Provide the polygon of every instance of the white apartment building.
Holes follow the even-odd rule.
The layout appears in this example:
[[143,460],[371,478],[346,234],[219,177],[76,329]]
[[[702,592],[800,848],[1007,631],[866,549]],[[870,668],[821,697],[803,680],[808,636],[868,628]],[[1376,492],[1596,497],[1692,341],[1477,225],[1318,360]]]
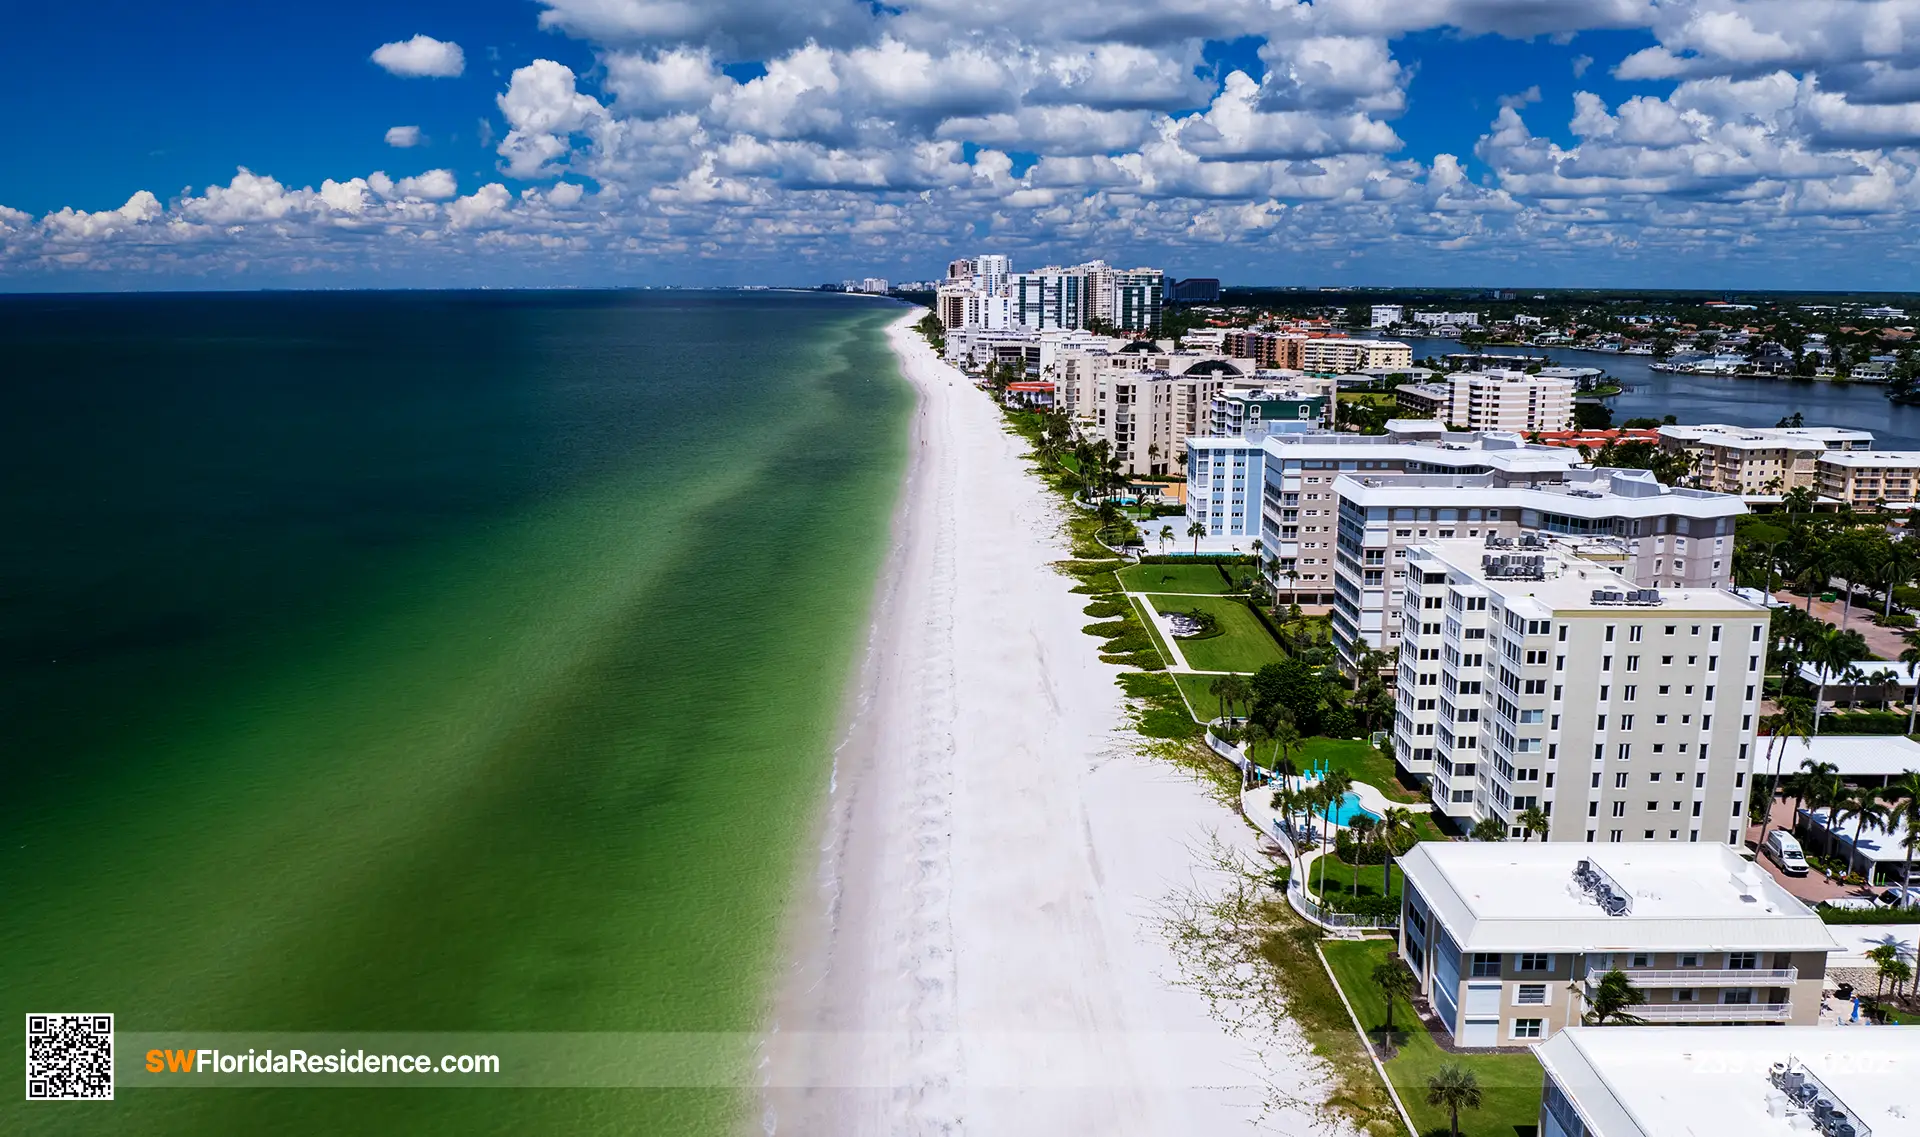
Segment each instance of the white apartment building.
[[1007,296],[994,294],[969,284],[956,286],[943,286],[936,291],[936,311],[945,329],[976,328],[992,331],[1005,331],[1016,326],[1013,316],[1012,301]]
[[1404,312],[1402,305],[1372,305],[1370,319],[1370,328],[1376,329],[1393,326],[1403,322]]
[[1328,433],[1270,435],[1266,440],[1261,536],[1270,586],[1303,604],[1332,604],[1335,600],[1335,535],[1340,509],[1335,484],[1344,472],[1370,477],[1412,473],[1502,474],[1516,480],[1559,478],[1581,461],[1576,450],[1526,445],[1517,435],[1448,434],[1429,421],[1389,421],[1386,436]]
[[1818,472],[1817,491],[1820,496],[1857,506],[1880,502],[1903,505],[1916,501],[1916,480],[1920,478],[1920,451],[1865,451],[1829,452],[1819,456],[1816,463]]
[[1449,399],[1446,421],[1461,429],[1510,431],[1523,433],[1560,431],[1572,429],[1575,382],[1568,378],[1505,370],[1490,370],[1477,372],[1457,372],[1448,377]]
[[1776,496],[1801,486],[1820,486],[1819,460],[1828,453],[1871,450],[1875,438],[1871,432],[1840,428],[1750,428],[1719,424],[1661,426],[1660,445],[1666,451],[1689,454],[1695,462],[1688,484],[1718,492],[1750,496]]
[[1333,338],[1309,338],[1300,343],[1302,369],[1313,372],[1351,373],[1375,368],[1393,371],[1405,371],[1412,367],[1412,353],[1409,345],[1397,341]]
[[1819,917],[1760,868],[1723,843],[1599,846],[1559,843],[1420,842],[1399,861],[1405,877],[1399,931],[1400,951],[1445,1028],[1463,1047],[1532,1046],[1580,1024],[1593,988],[1609,971],[1619,970],[1647,997],[1632,1013],[1651,1023],[1714,1025],[1817,1022],[1829,955],[1841,948]]
[[1412,315],[1412,323],[1432,327],[1447,325],[1459,327],[1480,327],[1480,315],[1475,312],[1417,312]]
[[[1406,584],[1408,550],[1426,540],[1517,536],[1539,532],[1578,538],[1607,538],[1616,544],[1603,552],[1608,562],[1638,587],[1720,588],[1731,580],[1735,519],[1747,510],[1737,497],[1663,486],[1646,471],[1556,467],[1543,461],[1511,461],[1480,474],[1346,474],[1334,483],[1339,513],[1332,628],[1334,643],[1348,666],[1358,659],[1362,647],[1394,654],[1401,640],[1402,616],[1398,602]],[[1593,545],[1587,555],[1603,556],[1602,547]]]
[[1228,379],[1243,374],[1232,362],[1216,359],[1196,362],[1177,375],[1166,370],[1107,370],[1098,374],[1093,386],[1092,421],[1082,424],[1082,432],[1089,438],[1107,440],[1120,463],[1122,472],[1130,476],[1163,476],[1183,462],[1191,439],[1209,433],[1213,402],[1220,395]]
[[1538,1137],[1813,1137],[1913,1137],[1920,1132],[1920,1113],[1915,1087],[1920,1084],[1920,1029],[1811,1026],[1743,1026],[1702,1031],[1678,1026],[1600,1026],[1569,1028],[1532,1050],[1544,1071]]
[[[1198,522],[1208,530],[1200,545],[1207,552],[1225,552],[1237,548],[1244,553],[1260,535],[1261,488],[1264,483],[1264,436],[1252,438],[1244,437],[1191,438],[1187,440],[1187,524]],[[1175,531],[1184,538],[1188,526],[1180,525]]]
[[1395,757],[1412,772],[1428,774],[1434,807],[1465,827],[1493,818],[1518,838],[1520,813],[1538,806],[1549,818],[1548,840],[1610,845],[1641,842],[1738,844],[1745,825],[1749,767],[1766,654],[1769,611],[1728,591],[1702,588],[1645,589],[1564,539],[1521,537],[1519,541],[1453,540],[1418,545],[1409,553],[1394,730]]

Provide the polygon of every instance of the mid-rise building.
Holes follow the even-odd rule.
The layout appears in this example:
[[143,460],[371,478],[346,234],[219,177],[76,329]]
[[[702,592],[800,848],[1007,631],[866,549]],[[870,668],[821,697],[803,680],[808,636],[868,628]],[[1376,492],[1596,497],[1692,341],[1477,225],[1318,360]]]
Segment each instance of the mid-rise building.
[[1460,429],[1524,432],[1566,431],[1572,427],[1575,386],[1573,379],[1508,370],[1490,370],[1473,372],[1456,372],[1448,377],[1449,399],[1445,420]]
[[1316,372],[1351,373],[1374,369],[1389,371],[1406,371],[1412,367],[1411,346],[1399,341],[1336,338],[1307,338],[1300,344],[1300,369]]
[[[1576,468],[1577,450],[1529,447],[1475,474],[1401,474],[1360,471],[1343,475],[1333,484],[1339,522],[1332,623],[1333,641],[1346,665],[1357,661],[1363,648],[1395,654],[1401,640],[1402,618],[1399,602],[1404,589],[1409,549],[1428,540],[1508,538],[1539,532],[1582,539],[1605,538],[1612,542],[1605,559],[1637,587],[1720,588],[1731,581],[1735,519],[1747,510],[1737,497],[1662,485],[1647,471]],[[1567,456],[1560,462],[1529,458],[1543,448]],[[1601,556],[1601,545],[1591,544],[1587,555]]]
[[1257,366],[1264,368],[1299,370],[1303,368],[1303,346],[1308,338],[1302,334],[1240,329],[1227,329],[1222,340],[1222,350],[1230,355],[1252,359]]
[[1170,353],[1157,356],[1141,355],[1146,361],[1164,366],[1140,370],[1111,369],[1095,374],[1090,420],[1082,420],[1081,431],[1089,437],[1107,440],[1124,473],[1130,476],[1163,476],[1184,461],[1190,438],[1207,435],[1211,427],[1214,402],[1228,382],[1245,374],[1236,363],[1216,357],[1197,360]]
[[[1198,523],[1207,530],[1203,540],[1206,551],[1248,550],[1260,534],[1261,488],[1264,481],[1265,450],[1262,437],[1229,437],[1195,438],[1187,439],[1187,524]],[[1177,533],[1185,537],[1187,525],[1177,527]]]
[[1007,296],[994,294],[973,285],[943,286],[936,292],[936,312],[947,331],[962,328],[977,328],[993,331],[1005,331],[1015,326],[1012,313],[1012,302]]
[[1544,1071],[1538,1137],[1813,1137],[1910,1137],[1920,1131],[1920,1108],[1914,1102],[1920,1079],[1920,1029],[1842,1029],[1828,1026],[1744,1026],[1703,1031],[1675,1026],[1617,1026],[1571,1027],[1532,1050]]
[[[1237,388],[1224,390],[1213,399],[1209,434],[1214,437],[1246,436],[1257,427],[1263,439],[1266,433],[1314,431],[1327,426],[1326,419],[1332,396],[1330,381],[1318,381],[1304,378],[1301,384],[1281,387]],[[1253,520],[1257,531],[1258,516]]]
[[1435,808],[1467,828],[1489,818],[1519,837],[1522,812],[1538,806],[1549,818],[1548,840],[1594,844],[1720,842],[1737,845],[1745,825],[1749,767],[1767,648],[1768,610],[1731,592],[1707,588],[1643,588],[1597,557],[1618,560],[1618,541],[1582,547],[1566,540],[1524,536],[1517,540],[1437,540],[1408,551],[1394,733],[1395,758],[1411,772],[1428,775]]
[[1688,454],[1694,462],[1688,483],[1704,489],[1745,496],[1778,496],[1801,486],[1820,487],[1819,459],[1828,454],[1871,450],[1874,438],[1871,432],[1840,428],[1751,428],[1717,424],[1666,425],[1659,428],[1660,444],[1665,451]]
[[1436,327],[1445,325],[1463,328],[1480,326],[1480,315],[1475,312],[1458,311],[1460,312],[1415,312],[1412,316],[1412,322],[1423,326]]
[[1404,311],[1402,305],[1372,305],[1370,319],[1370,327],[1376,329],[1394,326],[1404,321]]
[[1450,386],[1443,382],[1418,382],[1396,386],[1396,409],[1405,416],[1411,418],[1430,418],[1446,422],[1450,410],[1452,395]]
[[1909,504],[1916,500],[1916,478],[1920,476],[1920,451],[1864,451],[1830,452],[1820,455],[1816,462],[1818,475],[1817,490],[1820,496],[1833,499],[1851,506],[1860,506],[1874,503]]
[[1580,1024],[1600,978],[1618,969],[1647,999],[1631,1013],[1652,1024],[1812,1024],[1817,1021],[1828,956],[1840,947],[1819,917],[1760,868],[1723,844],[1589,846],[1559,843],[1420,842],[1398,861],[1404,875],[1399,949],[1442,1023],[1460,1047],[1530,1047]]

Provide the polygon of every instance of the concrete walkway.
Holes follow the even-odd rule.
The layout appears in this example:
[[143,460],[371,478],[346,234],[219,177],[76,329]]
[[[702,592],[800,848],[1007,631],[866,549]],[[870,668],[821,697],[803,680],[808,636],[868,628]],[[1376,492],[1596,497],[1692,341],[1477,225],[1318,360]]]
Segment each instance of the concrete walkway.
[[[1880,627],[1872,623],[1872,617],[1880,613],[1878,605],[1866,606],[1856,603],[1846,624],[1846,630],[1857,631],[1864,637],[1875,659],[1896,660],[1908,645],[1900,630]],[[1827,603],[1814,596],[1810,613],[1836,627],[1840,627],[1845,607],[1840,602]],[[1776,599],[1790,603],[1804,611],[1808,608],[1807,599],[1781,589],[1773,594]]]

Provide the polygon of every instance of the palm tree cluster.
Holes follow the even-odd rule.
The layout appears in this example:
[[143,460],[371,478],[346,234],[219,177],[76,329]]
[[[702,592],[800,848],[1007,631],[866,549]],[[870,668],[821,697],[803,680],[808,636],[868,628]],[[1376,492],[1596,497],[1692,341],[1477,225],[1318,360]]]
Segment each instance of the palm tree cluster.
[[1813,595],[1836,585],[1843,601],[1841,629],[1847,629],[1855,596],[1863,591],[1879,601],[1882,621],[1892,616],[1894,589],[1909,584],[1920,571],[1920,547],[1909,541],[1893,539],[1882,524],[1855,524],[1851,516],[1835,515],[1831,522],[1814,525],[1810,511],[1803,516],[1795,511],[1796,501],[1811,508],[1811,494],[1796,499],[1804,487],[1786,495],[1786,528],[1766,522],[1748,529],[1736,554],[1736,566],[1753,585],[1770,589],[1776,579],[1806,590],[1809,611]]
[[[1841,776],[1832,764],[1803,758],[1798,769],[1777,782],[1777,792],[1793,797],[1795,818],[1801,810],[1824,811],[1828,822],[1823,828],[1823,855],[1832,857],[1838,845],[1838,836],[1851,824],[1850,848],[1858,848],[1867,826],[1886,833],[1904,826],[1902,882],[1913,882],[1912,870],[1915,853],[1920,851],[1920,771],[1909,770],[1882,787],[1858,785]],[[1764,822],[1761,839],[1765,839]]]

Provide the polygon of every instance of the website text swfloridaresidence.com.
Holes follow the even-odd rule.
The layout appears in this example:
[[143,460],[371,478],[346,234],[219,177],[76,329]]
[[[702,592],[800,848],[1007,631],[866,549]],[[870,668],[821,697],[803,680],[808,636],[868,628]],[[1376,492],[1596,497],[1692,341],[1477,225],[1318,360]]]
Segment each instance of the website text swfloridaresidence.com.
[[225,1052],[210,1048],[167,1049],[151,1048],[144,1053],[144,1072],[151,1074],[448,1074],[500,1074],[500,1057],[496,1054],[446,1054],[436,1059],[428,1055],[377,1053],[341,1049],[331,1053],[315,1053],[296,1048],[284,1051]]

